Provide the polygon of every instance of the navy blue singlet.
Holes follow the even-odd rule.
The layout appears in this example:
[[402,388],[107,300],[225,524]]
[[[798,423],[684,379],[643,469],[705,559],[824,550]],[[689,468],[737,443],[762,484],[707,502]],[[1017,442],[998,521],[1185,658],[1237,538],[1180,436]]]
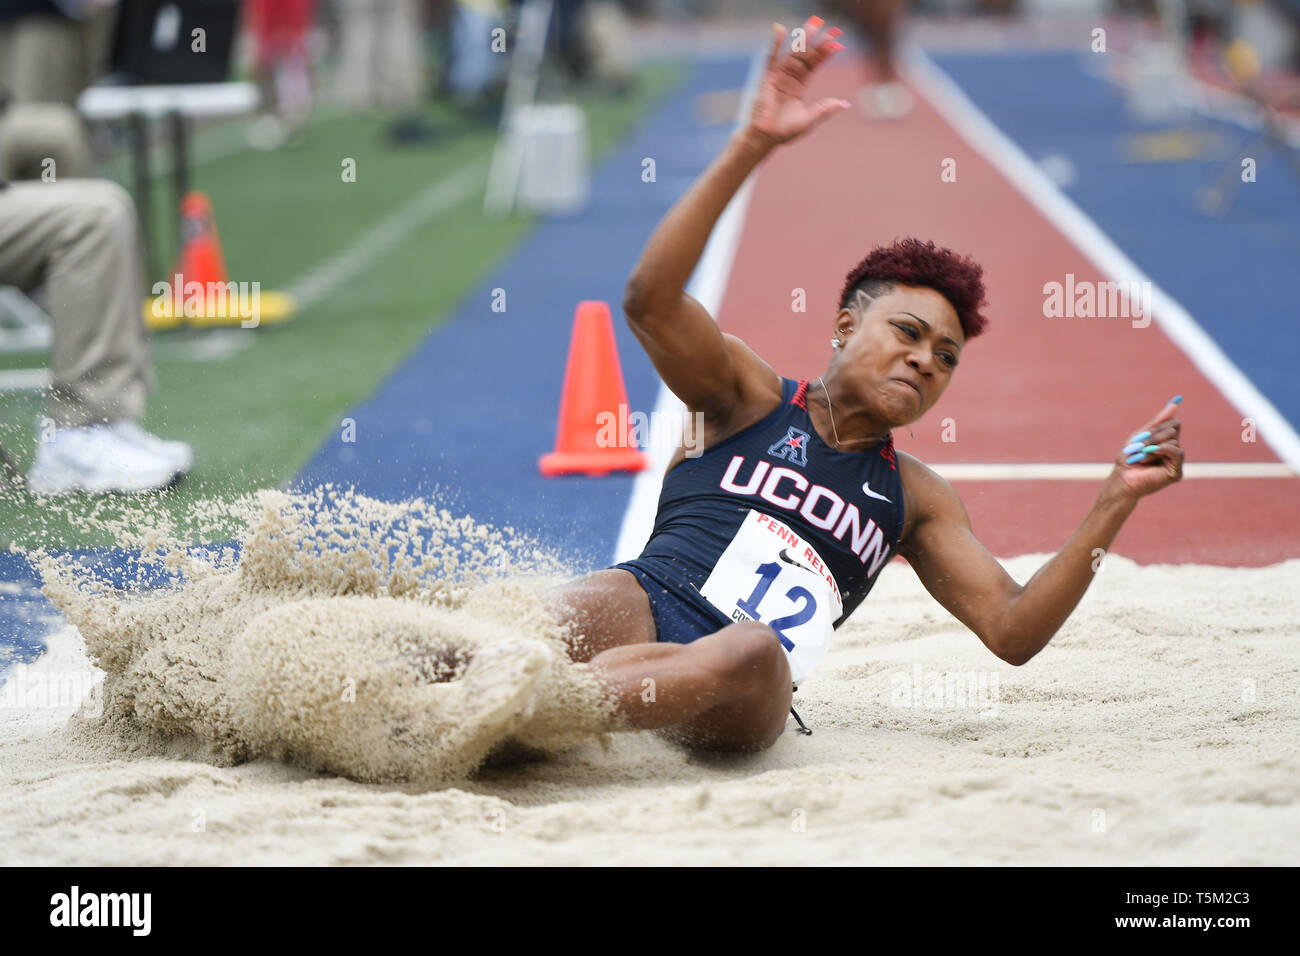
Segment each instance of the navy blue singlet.
[[[808,382],[782,379],[782,403],[763,419],[711,447],[696,458],[685,458],[665,476],[652,535],[638,558],[615,566],[633,572],[649,597],[659,640],[686,644],[739,620],[759,619],[782,629],[762,614],[742,614],[730,607],[724,612],[701,593],[719,561],[753,510],[771,518],[811,544],[838,586],[844,611],[832,623],[837,629],[868,594],[901,537],[904,516],[902,488],[891,435],[870,449],[852,453],[834,450],[816,433],[806,405]],[[755,588],[762,588],[764,569],[777,564],[756,566]],[[792,548],[780,550],[781,561],[799,557]],[[746,590],[743,566],[735,580]],[[743,596],[736,604],[746,607]]]

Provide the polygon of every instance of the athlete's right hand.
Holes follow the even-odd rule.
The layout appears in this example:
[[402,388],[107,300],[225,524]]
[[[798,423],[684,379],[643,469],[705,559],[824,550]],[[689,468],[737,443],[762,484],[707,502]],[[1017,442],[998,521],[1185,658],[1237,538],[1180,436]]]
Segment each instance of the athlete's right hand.
[[821,18],[814,16],[808,19],[803,27],[804,35],[798,49],[787,48],[785,28],[774,23],[774,36],[765,74],[752,107],[746,134],[769,145],[786,143],[802,135],[819,123],[850,106],[847,100],[828,97],[810,105],[803,101],[809,79],[813,71],[834,53],[845,47],[833,39],[843,33],[837,27],[830,27],[816,44],[812,38],[823,25]]

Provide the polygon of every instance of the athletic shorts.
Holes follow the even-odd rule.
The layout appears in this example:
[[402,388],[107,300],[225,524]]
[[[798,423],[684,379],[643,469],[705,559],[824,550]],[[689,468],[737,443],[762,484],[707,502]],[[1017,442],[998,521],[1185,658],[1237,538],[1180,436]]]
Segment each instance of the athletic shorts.
[[658,641],[686,644],[723,629],[733,622],[709,604],[695,589],[684,583],[664,561],[636,559],[613,566],[632,573],[648,596],[655,624]]

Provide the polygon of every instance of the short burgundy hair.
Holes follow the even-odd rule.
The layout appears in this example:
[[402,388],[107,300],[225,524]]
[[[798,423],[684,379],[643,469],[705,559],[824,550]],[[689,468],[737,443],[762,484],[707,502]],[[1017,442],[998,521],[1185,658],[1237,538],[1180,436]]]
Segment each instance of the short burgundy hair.
[[933,241],[905,238],[874,249],[848,273],[839,302],[840,309],[849,306],[859,289],[871,299],[891,290],[898,284],[931,288],[945,297],[955,310],[967,340],[979,336],[986,328],[989,320],[978,311],[987,301],[982,277],[983,269],[979,264],[946,248],[938,248]]

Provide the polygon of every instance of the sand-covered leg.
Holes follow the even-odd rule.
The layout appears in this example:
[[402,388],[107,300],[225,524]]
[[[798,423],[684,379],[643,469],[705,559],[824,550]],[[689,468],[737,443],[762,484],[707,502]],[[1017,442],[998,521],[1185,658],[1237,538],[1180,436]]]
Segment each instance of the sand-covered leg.
[[257,616],[231,646],[229,679],[234,720],[254,752],[288,758],[306,765],[367,781],[445,785],[464,778],[479,765],[493,744],[531,717],[538,682],[552,664],[553,652],[542,642],[489,634],[485,629],[460,634],[454,619],[442,612],[399,601],[346,598],[292,602]]

